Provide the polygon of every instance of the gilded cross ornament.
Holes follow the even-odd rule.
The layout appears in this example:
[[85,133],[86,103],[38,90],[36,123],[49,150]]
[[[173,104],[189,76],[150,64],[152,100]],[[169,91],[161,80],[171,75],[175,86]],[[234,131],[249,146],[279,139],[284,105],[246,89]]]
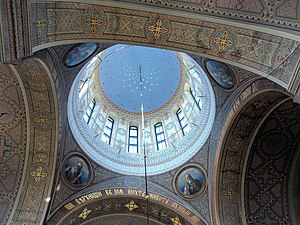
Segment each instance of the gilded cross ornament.
[[36,182],[39,183],[41,179],[47,177],[47,173],[44,172],[41,166],[39,166],[36,171],[30,173],[31,175],[32,176],[33,176]]
[[80,213],[78,217],[84,219],[86,219],[88,215],[93,211],[86,208],[85,207],[81,213]]
[[129,211],[133,211],[133,210],[138,208],[138,205],[135,204],[134,201],[131,200],[130,203],[126,204],[125,203],[125,207],[127,207]]
[[179,218],[177,217],[169,219],[173,222],[173,225],[182,225],[182,223],[181,223]]
[[214,41],[218,46],[219,52],[223,52],[225,49],[225,48],[230,46],[233,45],[233,44],[232,40],[228,38],[228,32],[226,31],[220,36],[222,37],[215,38]]
[[154,24],[156,25],[151,25],[149,28],[150,31],[155,33],[154,34],[155,39],[157,39],[161,36],[160,35],[167,32],[167,29],[163,27],[163,25],[161,19],[158,19],[156,23]]
[[259,100],[255,102],[254,101],[253,106],[254,106],[256,110],[261,108],[262,106],[263,108],[263,104],[264,106],[267,102],[264,100]]
[[35,23],[36,26],[39,32],[41,30],[42,28],[43,27],[44,27],[46,23],[44,19],[38,19]]
[[227,190],[226,190],[221,193],[225,196],[231,201],[232,198],[236,196],[237,196],[237,192],[233,191],[232,187],[230,186],[228,186]]
[[29,68],[28,70],[30,74],[32,79],[35,80],[37,79],[37,73],[35,73],[35,71]]
[[241,137],[238,137],[233,140],[229,142],[235,147],[237,147],[241,144],[242,144],[243,141],[242,141]]
[[282,70],[283,69],[288,65],[291,63],[291,59],[290,56],[285,56],[282,55],[278,56],[278,59],[281,60],[282,60],[282,61],[279,66]]
[[87,25],[91,25],[91,29],[93,33],[95,32],[97,27],[103,23],[102,21],[98,19],[96,12],[94,11],[92,15],[92,18],[85,21],[85,22]]
[[34,118],[34,121],[40,124],[41,127],[44,127],[45,123],[49,122],[48,121],[48,119],[43,115],[45,114],[41,114],[40,117]]

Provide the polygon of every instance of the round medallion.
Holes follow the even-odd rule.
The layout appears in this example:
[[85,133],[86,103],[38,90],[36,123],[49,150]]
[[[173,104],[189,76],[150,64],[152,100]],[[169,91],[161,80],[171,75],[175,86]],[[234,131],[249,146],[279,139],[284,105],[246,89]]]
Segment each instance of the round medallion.
[[83,43],[85,44],[81,44],[77,45],[70,50],[65,57],[65,65],[68,67],[73,67],[81,63],[91,56],[96,50],[97,48],[97,44],[93,43]]
[[139,188],[142,184],[141,180],[135,177],[127,177],[125,180],[126,187],[127,186],[130,188]]
[[14,120],[15,116],[15,112],[13,108],[8,102],[1,100],[0,101],[0,124],[6,124],[10,123]]
[[90,184],[92,178],[93,172],[91,165],[87,159],[82,155],[78,153],[71,153],[65,157],[62,168],[62,176],[63,180],[66,184],[68,186],[73,189],[82,189],[89,185],[89,182]]
[[190,199],[199,197],[205,190],[206,188],[206,183],[207,177],[205,172],[203,168],[200,166],[196,164],[189,164],[180,169],[175,176],[174,182],[173,183],[176,193],[182,197]]
[[234,87],[235,83],[235,78],[232,71],[231,70],[226,64],[215,61],[210,60],[206,60],[205,63],[206,68],[208,71],[210,75],[218,85],[227,90],[228,90]]

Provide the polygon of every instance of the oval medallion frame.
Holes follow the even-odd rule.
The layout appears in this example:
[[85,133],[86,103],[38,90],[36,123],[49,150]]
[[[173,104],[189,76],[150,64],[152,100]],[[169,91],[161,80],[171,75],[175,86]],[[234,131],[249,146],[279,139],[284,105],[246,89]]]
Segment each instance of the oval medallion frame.
[[[238,82],[237,76],[231,67],[225,63],[209,59],[204,59],[203,61],[204,67],[207,73],[216,84],[221,88],[226,91],[229,91],[235,89],[236,86],[237,88]],[[208,65],[209,62],[215,63],[223,67],[212,70],[211,70]],[[229,77],[229,75],[231,76],[232,80],[232,84],[228,83],[228,82],[230,82],[225,79]],[[221,71],[219,70],[223,70],[226,77],[224,76],[219,74]]]
[[[63,58],[63,62],[64,64],[67,68],[71,68],[76,66],[86,61],[99,49],[99,45],[96,43],[79,43],[81,44],[77,44],[69,49],[65,54]],[[71,59],[67,59],[70,57],[79,57],[77,58]],[[72,60],[71,62],[67,62],[68,60]]]
[[[194,199],[202,195],[205,191],[207,187],[207,176],[206,172],[203,167],[197,164],[191,163],[193,164],[188,164],[179,169],[175,175],[173,181],[173,187],[176,193],[180,196],[186,199]],[[188,179],[191,184],[186,183]]]
[[83,155],[79,153],[75,152],[72,152],[65,156],[65,157],[62,164],[61,174],[63,182],[70,188],[76,190],[80,190],[86,187],[91,183],[93,176],[93,171],[92,166],[88,159]]

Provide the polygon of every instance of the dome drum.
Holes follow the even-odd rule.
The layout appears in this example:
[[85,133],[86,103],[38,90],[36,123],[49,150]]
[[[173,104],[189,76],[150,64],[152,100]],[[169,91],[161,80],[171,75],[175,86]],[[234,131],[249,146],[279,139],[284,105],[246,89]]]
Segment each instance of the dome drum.
[[[178,61],[178,73],[180,78],[176,86],[170,87],[165,82],[170,82],[173,78],[159,80],[164,74],[157,74],[151,77],[158,81],[158,86],[165,87],[153,93],[151,91],[144,95],[141,90],[144,90],[143,85],[150,78],[154,71],[148,71],[148,78],[142,81],[140,76],[126,75],[134,79],[134,83],[138,79],[137,89],[134,93],[138,98],[122,109],[120,100],[122,92],[113,88],[113,84],[117,79],[128,88],[131,83],[128,81],[124,82],[122,75],[124,71],[123,66],[120,71],[115,68],[111,70],[107,68],[101,70],[110,60],[115,61],[112,56],[120,51],[129,50],[134,46],[122,47],[116,46],[119,50],[112,53],[105,58],[105,53],[101,53],[80,71],[73,84],[70,92],[68,104],[68,113],[69,123],[73,134],[79,145],[88,156],[100,165],[118,173],[143,176],[144,172],[143,148],[145,148],[147,156],[147,174],[152,175],[162,173],[181,165],[195,155],[207,140],[214,120],[215,112],[215,106],[214,93],[207,77],[201,67],[186,54],[177,52],[166,53],[166,50],[155,49],[155,53],[159,51],[171,56],[173,60]],[[147,105],[151,105],[153,96],[159,100],[160,92],[165,90],[173,93],[170,98],[165,100],[161,106],[152,105],[147,112]],[[127,65],[145,68],[156,64],[149,59],[146,65],[136,62],[134,57],[128,53]],[[145,122],[145,127],[143,130],[142,115],[136,108],[140,110],[142,102],[146,109],[144,114]],[[101,71],[107,73],[106,78],[101,81]],[[116,74],[112,81],[108,77],[109,72]],[[149,49],[145,52],[142,47],[137,48],[145,55]],[[148,58],[158,55],[152,53],[147,55]],[[146,96],[152,100],[143,101]],[[170,63],[165,62],[160,65],[165,66]],[[118,100],[110,99],[114,95]],[[165,69],[156,68],[157,72]],[[131,98],[124,100],[129,102]],[[126,91],[131,92],[130,88]]]

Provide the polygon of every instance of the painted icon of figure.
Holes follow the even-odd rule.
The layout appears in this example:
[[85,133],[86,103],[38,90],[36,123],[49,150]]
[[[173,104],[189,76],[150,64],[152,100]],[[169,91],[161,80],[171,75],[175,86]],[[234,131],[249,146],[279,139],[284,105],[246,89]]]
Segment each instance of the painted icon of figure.
[[67,178],[71,183],[76,184],[81,184],[82,169],[82,165],[83,166],[81,162],[79,162],[79,163],[75,165],[77,166],[70,166],[66,167],[65,172]]
[[184,188],[184,194],[188,195],[192,195],[195,194],[200,191],[202,185],[200,180],[196,179],[195,179],[191,176],[192,175],[188,173],[187,175],[186,173],[186,184]]
[[233,80],[232,76],[229,75],[230,72],[226,68],[219,66],[220,67],[216,67],[214,73],[215,77],[221,85],[223,85],[225,88],[233,86]]

